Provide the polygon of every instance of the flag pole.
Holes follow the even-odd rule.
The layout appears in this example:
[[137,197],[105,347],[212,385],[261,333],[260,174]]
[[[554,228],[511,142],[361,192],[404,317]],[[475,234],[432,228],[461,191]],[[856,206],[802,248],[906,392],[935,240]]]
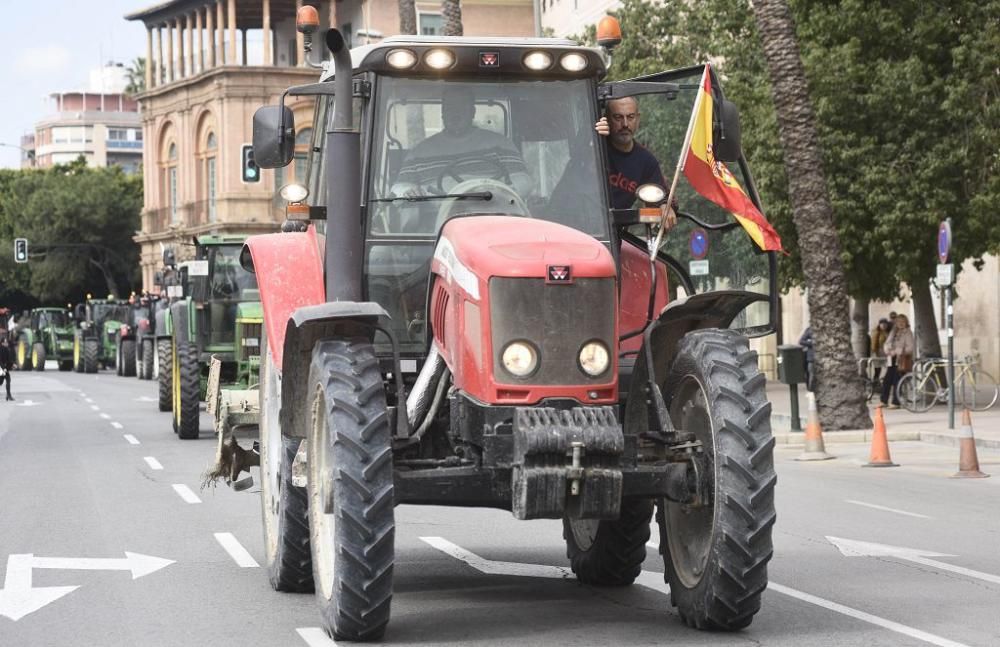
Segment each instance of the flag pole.
[[651,261],[655,258],[665,230],[667,215],[671,209],[680,173],[683,167],[693,133],[693,128],[701,105],[706,76],[709,70],[709,64],[706,64],[698,88],[696,99],[694,103],[687,130],[666,201],[667,210],[661,218],[660,226],[655,239],[649,250]]

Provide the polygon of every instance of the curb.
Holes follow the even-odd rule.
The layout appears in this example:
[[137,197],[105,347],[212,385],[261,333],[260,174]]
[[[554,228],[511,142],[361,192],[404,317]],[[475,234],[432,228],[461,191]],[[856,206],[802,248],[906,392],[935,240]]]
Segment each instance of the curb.
[[[823,432],[823,438],[826,443],[866,443],[871,441],[873,430],[843,430],[845,431]],[[792,446],[804,444],[804,432],[786,432],[773,433],[777,445],[787,445]],[[922,439],[920,432],[906,431],[888,431],[887,436],[889,441],[918,441]],[[957,447],[957,436],[955,442]]]

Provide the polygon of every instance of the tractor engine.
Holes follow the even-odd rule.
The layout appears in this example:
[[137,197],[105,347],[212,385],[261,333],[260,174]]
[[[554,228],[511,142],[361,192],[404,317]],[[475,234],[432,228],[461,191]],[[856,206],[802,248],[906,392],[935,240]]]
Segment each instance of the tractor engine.
[[430,321],[434,348],[408,406],[412,421],[419,422],[428,391],[440,392],[442,362],[452,374],[451,437],[481,451],[480,460],[511,469],[511,505],[517,518],[562,517],[604,518],[617,516],[622,490],[621,459],[625,441],[613,406],[617,404],[617,294],[615,262],[606,247],[594,238],[569,227],[547,221],[511,216],[473,216],[453,218],[443,228],[431,263]]

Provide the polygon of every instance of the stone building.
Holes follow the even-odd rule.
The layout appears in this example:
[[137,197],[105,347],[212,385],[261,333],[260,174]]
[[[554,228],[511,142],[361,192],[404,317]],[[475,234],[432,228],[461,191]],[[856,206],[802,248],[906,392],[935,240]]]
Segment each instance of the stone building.
[[[174,245],[179,261],[194,251],[183,244],[200,233],[256,233],[274,231],[284,208],[275,199],[277,188],[292,180],[304,181],[315,99],[288,99],[297,127],[295,162],[285,169],[262,171],[259,183],[243,183],[241,150],[252,141],[252,114],[261,105],[274,104],[288,86],[316,81],[320,73],[304,61],[303,38],[295,29],[295,13],[304,0],[169,0],[125,16],[127,20],[142,21],[147,30],[145,91],[141,94],[145,201],[141,229],[134,238],[141,247],[143,289],[153,289],[153,278],[161,263],[163,245]],[[342,1],[310,0],[304,3],[318,7],[322,31],[335,24],[357,45],[399,32],[397,0]],[[467,0],[462,4],[465,35],[519,36],[533,33],[532,0]],[[430,34],[440,27],[440,4],[418,3],[419,30]],[[315,58],[322,48],[317,46],[311,56]]]

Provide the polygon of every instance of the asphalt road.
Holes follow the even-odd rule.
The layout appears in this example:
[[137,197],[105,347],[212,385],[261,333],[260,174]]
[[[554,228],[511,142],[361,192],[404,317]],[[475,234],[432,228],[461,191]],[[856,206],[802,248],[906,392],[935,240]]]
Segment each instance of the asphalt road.
[[[836,445],[836,461],[796,463],[797,448],[779,448],[775,554],[762,609],[749,629],[734,634],[702,633],[684,627],[670,607],[657,550],[650,547],[640,583],[628,588],[603,589],[581,585],[569,575],[559,521],[518,522],[502,511],[402,506],[397,509],[395,593],[387,643],[407,645],[738,645],[795,646],[1000,645],[1000,455],[979,452],[983,468],[993,479],[951,480],[958,462],[955,449],[919,443],[897,443],[891,448],[899,468],[866,469],[867,446]],[[14,374],[15,403],[0,403],[0,567],[6,575],[0,597],[1,646],[143,647],[200,645],[271,646],[332,645],[319,630],[312,596],[273,593],[261,568],[263,552],[257,487],[239,494],[224,487],[201,489],[201,474],[214,458],[215,442],[203,413],[201,439],[181,442],[171,432],[169,414],[156,412],[155,384],[103,372],[95,376],[52,371]],[[908,548],[909,552],[841,540]],[[840,550],[827,537],[840,538]]]

